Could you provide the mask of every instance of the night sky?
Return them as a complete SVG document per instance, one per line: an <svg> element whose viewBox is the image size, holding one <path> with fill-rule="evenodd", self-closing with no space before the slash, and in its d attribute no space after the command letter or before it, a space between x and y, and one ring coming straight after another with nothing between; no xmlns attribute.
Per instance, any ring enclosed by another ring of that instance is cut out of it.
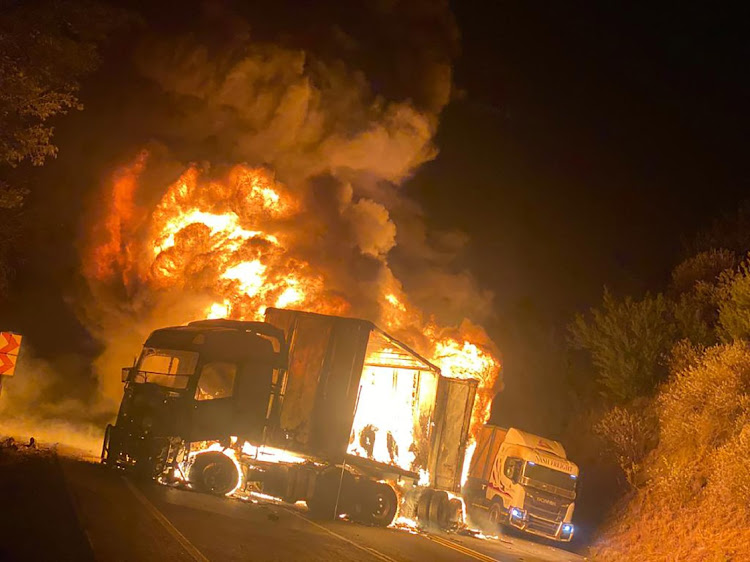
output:
<svg viewBox="0 0 750 562"><path fill-rule="evenodd" d="M739 3L663 3L659 6L608 2L451 2L461 35L460 55L454 66L455 97L444 111L437 137L440 156L422 167L406 186L407 192L424 207L427 223L437 229L459 229L469 235L468 250L459 265L473 272L481 286L495 293L493 313L486 325L504 353L509 399L525 400L542 386L564 391L561 365L537 357L533 366L527 359L548 342L564 341L564 327L574 313L597 303L605 284L619 294L661 289L672 267L683 257L683 242L722 213L731 212L747 194L746 166L750 49ZM85 192L113 162L101 156L110 140L85 126L97 113L100 78L127 73L115 50L81 92L87 110L60 121L56 138L61 147L60 158L36 173L48 187L31 195L29 212L40 227L32 233L30 255L21 261L11 309L17 330L36 336L40 355L93 354L97 344L89 340L68 306L78 267L74 240L79 236L81 210L86 206ZM288 1L254 9L302 34L308 20L306 13L287 11ZM147 19L188 23L191 15L136 3ZM74 170L81 160L65 152L92 151L99 163L85 170ZM315 41L315 22L325 21L325 10L310 20L309 41ZM52 320L40 326L40 313ZM128 130L110 132L127 137ZM355 22L366 30L368 21Z"/></svg>
<svg viewBox="0 0 750 562"><path fill-rule="evenodd" d="M437 223L451 222L472 234L475 273L495 290L500 310L519 299L530 298L554 315L567 314L599 295L603 284L635 292L663 281L681 251L681 236L689 237L717 215L730 210L745 196L748 185L746 163L750 89L747 61L750 49L739 8L726 3L719 9L691 2L655 8L636 4L496 2L481 9L475 4L457 2L452 5L462 32L462 55L456 67L456 82L464 94L446 110L438 138L442 154L416 177L413 184L430 208L428 216Z"/></svg>
<svg viewBox="0 0 750 562"><path fill-rule="evenodd" d="M740 3L705 3L521 2L452 3L462 34L462 54L456 66L456 82L462 93L445 111L438 136L441 155L422 169L412 183L433 224L453 225L471 234L468 264L480 282L495 293L495 319L488 324L505 357L506 393L496 409L501 422L535 425L538 431L554 432L564 416L565 368L549 347L564 346L566 325L574 314L598 303L604 284L620 295L663 290L673 266L685 257L685 243L719 216L733 211L748 195L747 161L750 87L748 64L750 49ZM539 409L551 415L542 421ZM539 396L548 401L540 409Z"/></svg>

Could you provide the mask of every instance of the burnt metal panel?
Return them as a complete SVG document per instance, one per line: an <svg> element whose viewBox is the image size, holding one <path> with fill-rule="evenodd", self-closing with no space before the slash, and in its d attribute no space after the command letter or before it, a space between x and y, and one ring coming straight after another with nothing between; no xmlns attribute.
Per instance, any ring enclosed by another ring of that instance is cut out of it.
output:
<svg viewBox="0 0 750 562"><path fill-rule="evenodd" d="M344 457L348 446L359 387L371 325L367 322L350 319L336 318L334 323L324 368L318 388L313 416L313 429L311 444L314 450L323 452L327 456L337 459Z"/></svg>
<svg viewBox="0 0 750 562"><path fill-rule="evenodd" d="M430 471L432 484L435 488L455 492L460 491L462 470L471 420L471 415L478 384L478 380L450 378L441 376L438 383L436 410L435 417L437 428L433 438L430 459Z"/></svg>
<svg viewBox="0 0 750 562"><path fill-rule="evenodd" d="M229 327L225 327L195 322L188 326L169 327L153 331L145 342L144 347L157 349L194 351L199 353L202 358L211 358L224 359L230 361L242 361L248 359L266 364L277 364L284 351L277 352L268 338L258 334L254 331L243 331Z"/></svg>
<svg viewBox="0 0 750 562"><path fill-rule="evenodd" d="M284 330L289 356L283 399L278 425L268 433L271 445L313 455L339 459L345 455L352 423L357 394L368 338L373 326L369 321L329 316L299 311L270 308L266 310L266 322Z"/></svg>

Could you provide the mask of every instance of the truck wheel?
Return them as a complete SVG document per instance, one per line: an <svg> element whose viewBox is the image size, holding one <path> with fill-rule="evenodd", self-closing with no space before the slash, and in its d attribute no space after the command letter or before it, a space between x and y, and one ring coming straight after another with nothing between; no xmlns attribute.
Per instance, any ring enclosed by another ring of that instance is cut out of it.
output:
<svg viewBox="0 0 750 562"><path fill-rule="evenodd" d="M440 528L445 528L449 526L448 523L449 499L447 493L443 491L436 491L430 499L429 510L429 521L434 525Z"/></svg>
<svg viewBox="0 0 750 562"><path fill-rule="evenodd" d="M449 500L448 507L448 520L450 524L458 524L462 523L463 519L463 504L461 500L457 498L453 498Z"/></svg>
<svg viewBox="0 0 750 562"><path fill-rule="evenodd" d="M310 513L313 517L323 519L332 519L336 516L343 513L351 513L354 502L355 484L354 476L349 472L338 467L332 467L319 474L315 481L313 494L306 501Z"/></svg>
<svg viewBox="0 0 750 562"><path fill-rule="evenodd" d="M392 523L396 515L398 507L398 498L396 493L391 486L385 483L376 482L367 480L360 483L359 490L359 499L356 511L356 519L360 522L377 526L386 527Z"/></svg>
<svg viewBox="0 0 750 562"><path fill-rule="evenodd" d="M435 491L433 489L429 488L423 491L419 498L417 505L417 519L421 525L425 526L430 522L429 513L430 501Z"/></svg>
<svg viewBox="0 0 750 562"><path fill-rule="evenodd" d="M225 495L234 490L238 483L240 476L234 462L218 450L197 454L189 471L189 481L197 491L219 495Z"/></svg>
<svg viewBox="0 0 750 562"><path fill-rule="evenodd" d="M502 504L498 499L494 499L491 504L488 513L488 520L491 531L499 531L504 520L506 515Z"/></svg>

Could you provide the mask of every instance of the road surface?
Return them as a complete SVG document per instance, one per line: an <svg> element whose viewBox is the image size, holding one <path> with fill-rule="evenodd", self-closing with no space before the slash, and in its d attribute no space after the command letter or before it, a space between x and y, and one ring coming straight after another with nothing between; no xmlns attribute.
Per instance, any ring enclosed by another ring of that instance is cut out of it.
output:
<svg viewBox="0 0 750 562"><path fill-rule="evenodd" d="M546 545L515 538L486 539L443 533L427 533L369 527L345 521L321 521L308 519L304 505L290 506L263 499L243 500L216 497L168 487L149 482L135 482L125 477L122 472L107 469L98 464L60 455L48 462L59 475L43 475L44 483L31 492L22 492L30 499L24 504L32 515L20 512L14 521L18 539L0 560L80 560L150 562L286 561L291 560L321 561L349 560L357 562L485 561L563 562L584 560L580 556ZM20 473L13 477L3 476L4 482L18 491L29 483ZM31 531L20 529L26 518L31 518Z"/></svg>

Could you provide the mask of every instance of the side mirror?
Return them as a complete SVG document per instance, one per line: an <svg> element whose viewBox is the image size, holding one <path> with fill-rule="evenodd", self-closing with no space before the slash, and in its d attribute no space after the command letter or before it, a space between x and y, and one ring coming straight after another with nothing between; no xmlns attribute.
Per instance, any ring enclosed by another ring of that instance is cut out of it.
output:
<svg viewBox="0 0 750 562"><path fill-rule="evenodd" d="M129 378L131 373L131 367L123 367L121 373L121 380L122 382L126 382Z"/></svg>

